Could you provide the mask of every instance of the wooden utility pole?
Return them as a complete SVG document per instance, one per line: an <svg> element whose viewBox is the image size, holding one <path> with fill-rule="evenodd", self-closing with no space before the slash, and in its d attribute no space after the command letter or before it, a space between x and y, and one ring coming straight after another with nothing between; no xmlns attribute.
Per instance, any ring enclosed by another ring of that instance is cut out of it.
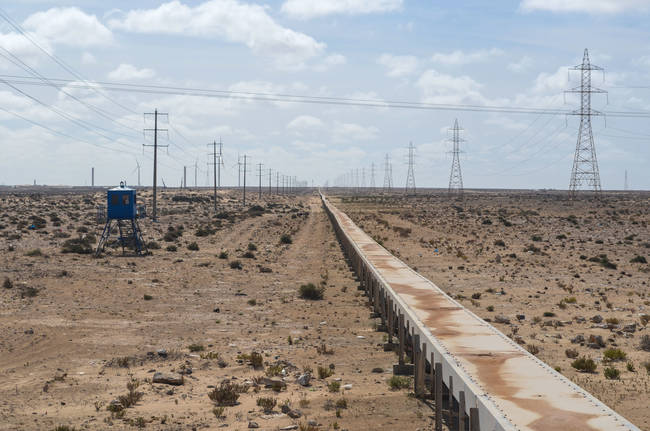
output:
<svg viewBox="0 0 650 431"><path fill-rule="evenodd" d="M223 156L222 152L223 144L220 137L220 142L218 143L219 147L218 159L217 172L217 186L220 191L221 186L220 181L220 173L221 167L223 163Z"/></svg>
<svg viewBox="0 0 650 431"><path fill-rule="evenodd" d="M213 190L214 210L216 214L217 208L217 163L218 165L217 158L217 153L216 148L217 144L215 139L212 144L207 144L212 146L212 151L211 155L213 159L213 163L208 163L213 166Z"/></svg>
<svg viewBox="0 0 650 431"><path fill-rule="evenodd" d="M258 197L261 201L262 195L262 168L263 164L259 163L258 164L258 175L259 179L258 192Z"/></svg>
<svg viewBox="0 0 650 431"><path fill-rule="evenodd" d="M199 161L195 160L194 168L195 172L194 178L195 176L194 185L194 186L196 190L198 183L197 185L198 175L198 162Z"/></svg>
<svg viewBox="0 0 650 431"><path fill-rule="evenodd" d="M246 203L246 180L247 160L247 155L243 155L243 203L244 207Z"/></svg>
<svg viewBox="0 0 650 431"><path fill-rule="evenodd" d="M158 116L165 116L168 118L168 113L160 113L155 109L154 113L145 113L144 116L150 115L154 115L154 129L144 129L145 132L149 131L153 131L154 135L154 145L147 144L143 144L143 147L148 146L153 146L154 150L153 171L153 207L152 218L155 222L157 219L157 153L158 147L168 147L168 145L159 145L157 139L158 132L161 131L167 132L167 129L158 129Z"/></svg>

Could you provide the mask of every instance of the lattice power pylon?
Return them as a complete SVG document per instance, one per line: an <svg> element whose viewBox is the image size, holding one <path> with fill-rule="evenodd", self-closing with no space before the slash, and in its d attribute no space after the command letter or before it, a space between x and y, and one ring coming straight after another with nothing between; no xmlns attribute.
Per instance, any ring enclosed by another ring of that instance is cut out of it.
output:
<svg viewBox="0 0 650 431"><path fill-rule="evenodd" d="M606 93L606 91L591 86L591 70L604 70L590 63L588 50L584 49L583 62L569 70L581 71L581 86L565 91L569 93L579 93L581 97L581 106L579 110L572 111L572 115L580 115L580 124L569 188L570 197L574 198L579 190L584 186L592 190L598 196L601 191L601 184L590 117L602 115L601 112L591 109L591 93Z"/></svg>
<svg viewBox="0 0 650 431"><path fill-rule="evenodd" d="M456 118L453 128L451 129L452 135L451 141L453 145L452 156L453 156L448 189L450 195L454 194L462 196L463 192L463 183L460 162L460 143L465 141L460 137L460 133L463 129L459 128L458 121Z"/></svg>
<svg viewBox="0 0 650 431"><path fill-rule="evenodd" d="M416 195L416 190L414 172L414 151L415 149L411 141L408 148L409 151L408 156L408 170L407 175L406 186L405 190L407 195Z"/></svg>
<svg viewBox="0 0 650 431"><path fill-rule="evenodd" d="M383 191L386 192L390 192L393 186L392 175L392 166L391 166L389 154L386 154L385 158L384 171L384 180Z"/></svg>

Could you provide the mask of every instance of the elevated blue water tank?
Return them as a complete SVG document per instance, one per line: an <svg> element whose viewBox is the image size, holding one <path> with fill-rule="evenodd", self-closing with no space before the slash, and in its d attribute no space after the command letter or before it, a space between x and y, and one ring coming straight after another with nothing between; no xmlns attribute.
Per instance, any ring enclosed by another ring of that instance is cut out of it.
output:
<svg viewBox="0 0 650 431"><path fill-rule="evenodd" d="M107 190L107 219L132 219L136 218L136 190L129 188L122 182L119 187Z"/></svg>

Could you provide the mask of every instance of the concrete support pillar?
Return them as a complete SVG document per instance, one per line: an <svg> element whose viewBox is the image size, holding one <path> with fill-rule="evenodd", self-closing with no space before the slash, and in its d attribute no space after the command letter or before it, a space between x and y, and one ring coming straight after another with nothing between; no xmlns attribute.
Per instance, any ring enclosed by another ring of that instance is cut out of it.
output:
<svg viewBox="0 0 650 431"><path fill-rule="evenodd" d="M410 363L414 365L415 364L414 359L415 355L413 354L412 347L413 340L412 339L411 332L411 328L409 323L407 320L406 325L406 329L405 333L406 337L405 348L410 346L411 352Z"/></svg>
<svg viewBox="0 0 650 431"><path fill-rule="evenodd" d="M448 393L449 391L448 401L449 417L450 421L448 422L452 423L453 421L453 417L455 416L455 412L453 394L453 376L450 375L449 378Z"/></svg>
<svg viewBox="0 0 650 431"><path fill-rule="evenodd" d="M387 319L388 323L387 327L388 331L388 337L387 342L392 345L392 339L394 332L394 315L393 302L391 298L389 298L388 301L388 314Z"/></svg>
<svg viewBox="0 0 650 431"><path fill-rule="evenodd" d="M401 313L399 313L398 322L398 331L399 349L399 353L398 358L400 366L404 365L405 343L405 328L404 315Z"/></svg>
<svg viewBox="0 0 650 431"><path fill-rule="evenodd" d="M375 296L374 294L375 300L374 307L376 312L380 314L381 314L380 301L380 288L378 283L375 283Z"/></svg>
<svg viewBox="0 0 650 431"><path fill-rule="evenodd" d="M458 419L458 431L465 431L466 416L465 409L466 405L465 404L465 392L460 390L459 394L459 398Z"/></svg>
<svg viewBox="0 0 650 431"><path fill-rule="evenodd" d="M419 382L420 393L415 394L420 397L424 397L425 391L425 379L426 357L427 352L426 345L427 344L419 345L419 335L417 339L418 343L418 361L417 365L418 371L417 373Z"/></svg>
<svg viewBox="0 0 650 431"><path fill-rule="evenodd" d="M414 334L411 338L412 361L412 362L414 366L414 380L413 378L414 385L414 391L416 395L417 396L419 389L418 385L419 381L418 376L417 357L418 355L416 354L417 350L415 343L416 343L416 338L417 336L419 342L419 336L415 335Z"/></svg>
<svg viewBox="0 0 650 431"><path fill-rule="evenodd" d="M470 408L469 423L469 425L470 431L480 431L479 416L478 408Z"/></svg>
<svg viewBox="0 0 650 431"><path fill-rule="evenodd" d="M420 338L418 334L413 334L412 339L412 354L414 366L414 390L416 397L421 397L423 393L423 378L420 365L422 361L421 352L420 342Z"/></svg>
<svg viewBox="0 0 650 431"><path fill-rule="evenodd" d="M435 431L442 431L442 372L442 363L438 362L435 365Z"/></svg>
<svg viewBox="0 0 650 431"><path fill-rule="evenodd" d="M431 386L430 390L432 399L436 401L435 371L435 362L434 353L433 350L430 354L430 363L431 365L430 370L431 382Z"/></svg>

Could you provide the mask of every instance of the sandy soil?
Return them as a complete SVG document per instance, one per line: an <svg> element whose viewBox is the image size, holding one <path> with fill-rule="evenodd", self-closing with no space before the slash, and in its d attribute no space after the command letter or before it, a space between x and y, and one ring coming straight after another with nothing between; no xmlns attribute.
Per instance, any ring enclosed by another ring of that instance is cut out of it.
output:
<svg viewBox="0 0 650 431"><path fill-rule="evenodd" d="M275 197L251 202L261 208L241 207L233 190L220 195L220 218L216 218L207 199L211 192L168 191L160 194L160 222L141 221L146 240L160 245L149 257L122 256L116 248L97 259L88 254L62 253L65 241L102 233L95 219L95 206L105 201L103 192L45 190L36 193L9 191L0 193L0 322L0 430L118 429L192 430L197 429L248 429L251 420L267 431L294 425L305 429L432 430L431 406L408 396L410 389L391 391L387 383L396 355L381 348L385 335L373 329L376 324L343 257L330 224L315 194L296 197ZM242 385L238 403L219 412L208 394L224 380ZM108 412L109 403L126 394L129 381L138 381L132 399L141 398L131 407ZM307 300L299 298L298 287L306 282L325 287L324 300ZM183 374L183 386L151 383L155 372ZM278 401L272 413L264 413L256 402L266 396ZM264 368L254 369L247 358L254 351L262 354ZM310 387L295 382L305 369L313 369ZM281 403L288 406L302 415L295 419L281 412ZM277 374L275 389L266 387L263 376ZM331 377L318 379L318 366L334 370ZM291 236L292 244L281 244L283 233ZM232 269L230 263L239 260L243 269ZM252 257L242 257L253 243ZM182 226L181 236L168 234ZM425 270L430 276L437 258ZM420 247L411 242L403 251ZM636 282L637 274L622 281ZM228 258L218 258L222 251L228 252ZM187 249L195 241L199 250ZM636 380L644 384L639 370Z"/></svg>
<svg viewBox="0 0 650 431"><path fill-rule="evenodd" d="M452 199L442 192L415 197L342 196L330 199L367 232L392 252L481 317L491 323L644 430L650 430L650 331L647 326L650 312L650 229L650 193L608 194L602 202L584 201L571 202L561 193L475 192L466 194L464 201ZM576 356L594 360L597 367L594 373L579 372L571 366ZM615 360L607 360L606 355L626 356ZM640 347L645 336L645 350ZM604 376L607 368L611 378Z"/></svg>

